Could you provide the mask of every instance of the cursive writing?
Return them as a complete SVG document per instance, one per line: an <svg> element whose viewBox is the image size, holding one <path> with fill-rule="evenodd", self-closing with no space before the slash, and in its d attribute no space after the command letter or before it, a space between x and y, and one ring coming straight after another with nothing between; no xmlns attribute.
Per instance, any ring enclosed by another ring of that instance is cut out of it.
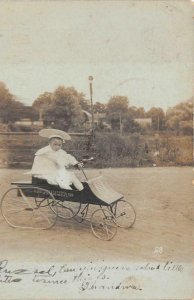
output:
<svg viewBox="0 0 194 300"><path fill-rule="evenodd" d="M61 264L49 264L42 265L25 264L15 267L16 266L5 259L0 261L0 285L14 284L18 284L25 281L27 277L27 281L32 283L30 284L39 285L66 286L66 288L71 287L75 287L83 293L87 291L91 292L94 291L106 291L110 290L119 292L123 291L132 290L136 292L141 292L143 288L139 274L147 272L155 273L166 272L170 273L177 272L181 273L184 269L182 264L177 264L171 261L168 261L164 263L151 263L153 262L130 264L123 264L103 263L105 262L97 263L91 262L83 264L73 264L69 263Z"/></svg>

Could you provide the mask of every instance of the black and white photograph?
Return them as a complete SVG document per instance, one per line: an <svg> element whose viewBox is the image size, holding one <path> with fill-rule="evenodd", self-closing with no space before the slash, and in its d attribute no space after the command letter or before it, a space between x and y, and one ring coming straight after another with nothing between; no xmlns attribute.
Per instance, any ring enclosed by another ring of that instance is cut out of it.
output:
<svg viewBox="0 0 194 300"><path fill-rule="evenodd" d="M74 300L79 299L184 300L193 299L193 223L194 219L193 134L194 47L194 0L82 0L78 1L62 0L21 0L11 1L1 0L0 5L0 300Z"/></svg>

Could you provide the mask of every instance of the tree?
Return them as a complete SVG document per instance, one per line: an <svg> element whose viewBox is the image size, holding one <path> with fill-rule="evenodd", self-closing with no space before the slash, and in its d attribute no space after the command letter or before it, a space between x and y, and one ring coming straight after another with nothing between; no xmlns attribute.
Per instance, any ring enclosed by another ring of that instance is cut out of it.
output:
<svg viewBox="0 0 194 300"><path fill-rule="evenodd" d="M155 130L162 130L164 129L165 121L165 115L164 111L160 108L153 107L146 113L147 117L148 117L152 119L152 128Z"/></svg>
<svg viewBox="0 0 194 300"><path fill-rule="evenodd" d="M94 113L106 113L107 109L107 105L99 102L97 102L93 105L93 109Z"/></svg>
<svg viewBox="0 0 194 300"><path fill-rule="evenodd" d="M2 123L6 123L13 122L21 118L22 111L24 107L24 105L19 101L15 101L16 97L10 93L6 86L3 82L0 82L0 119Z"/></svg>
<svg viewBox="0 0 194 300"><path fill-rule="evenodd" d="M123 130L124 132L128 133L131 132L129 133L140 132L141 130L141 128L139 124L134 121L131 117L129 117L123 121Z"/></svg>
<svg viewBox="0 0 194 300"><path fill-rule="evenodd" d="M40 119L44 118L45 112L50 108L52 101L52 93L48 92L46 92L42 94L33 102L32 106L39 114L39 119L42 120Z"/></svg>
<svg viewBox="0 0 194 300"><path fill-rule="evenodd" d="M80 95L82 96L79 101L79 105L81 106L82 110L89 112L91 110L91 106L89 100L85 99L83 94Z"/></svg>
<svg viewBox="0 0 194 300"><path fill-rule="evenodd" d="M189 121L180 121L179 125L180 131L183 135L193 135L193 121L191 120Z"/></svg>
<svg viewBox="0 0 194 300"><path fill-rule="evenodd" d="M128 98L124 96L112 96L107 105L107 111L109 114L114 113L120 112L121 113L126 113L126 112L128 109L129 101L128 103Z"/></svg>
<svg viewBox="0 0 194 300"><path fill-rule="evenodd" d="M38 120L39 119L39 115L37 111L31 106L27 106L25 104L22 108L21 112L20 113L20 117L23 118L27 118L31 120L32 121Z"/></svg>
<svg viewBox="0 0 194 300"><path fill-rule="evenodd" d="M136 114L136 118L145 118L146 117L146 113L144 108L143 107L139 107L141 108L138 108Z"/></svg>
<svg viewBox="0 0 194 300"><path fill-rule="evenodd" d="M187 134L192 134L193 127L192 123L193 117L193 106L192 99L187 100L189 101L179 103L179 104L172 108L169 108L166 113L166 125L168 129L176 131L178 133L182 131L182 133Z"/></svg>
<svg viewBox="0 0 194 300"><path fill-rule="evenodd" d="M51 102L48 109L45 112L45 118L47 122L51 120L54 122L56 128L68 131L71 127L71 129L78 128L80 124L81 124L83 119L83 115L82 110L80 104L79 104L81 99L83 99L83 95L82 93L78 93L73 87L69 87L59 86L54 92L52 96Z"/></svg>
<svg viewBox="0 0 194 300"><path fill-rule="evenodd" d="M132 106L128 108L128 117L129 115L131 119L140 118L146 118L146 114L144 108L140 107L141 108L134 107L136 106Z"/></svg>
<svg viewBox="0 0 194 300"><path fill-rule="evenodd" d="M113 129L117 130L120 129L120 133L122 131L122 127L123 121L127 116L128 110L128 98L124 96L112 96L107 105L107 114L109 121L110 119L112 129L115 130Z"/></svg>

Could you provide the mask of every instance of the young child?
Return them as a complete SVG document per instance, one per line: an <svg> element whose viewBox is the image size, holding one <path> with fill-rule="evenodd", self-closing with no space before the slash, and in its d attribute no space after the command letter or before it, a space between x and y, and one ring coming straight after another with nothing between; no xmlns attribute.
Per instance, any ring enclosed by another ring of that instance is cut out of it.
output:
<svg viewBox="0 0 194 300"><path fill-rule="evenodd" d="M47 180L48 183L54 185L59 185L61 188L70 190L72 189L70 185L73 184L77 190L81 191L83 188L82 184L73 172L66 168L70 166L74 166L78 165L80 167L84 165L80 163L74 157L63 150L61 148L65 140L69 140L72 138L65 132L60 130L54 129L42 129L39 133L40 136L45 137L49 139L49 145L39 150L35 153L35 157L32 168L30 172L34 177Z"/></svg>

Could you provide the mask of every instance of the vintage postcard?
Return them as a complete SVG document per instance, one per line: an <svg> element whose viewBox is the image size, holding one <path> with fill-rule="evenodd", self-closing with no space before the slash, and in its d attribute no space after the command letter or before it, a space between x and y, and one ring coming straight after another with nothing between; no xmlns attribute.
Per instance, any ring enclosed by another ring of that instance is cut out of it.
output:
<svg viewBox="0 0 194 300"><path fill-rule="evenodd" d="M193 200L194 186L192 165L193 161L193 144L194 2L189 0L137 0L93 1L27 0L7 1L1 0L0 5L0 197L0 300L113 299L154 299L193 299Z"/></svg>

